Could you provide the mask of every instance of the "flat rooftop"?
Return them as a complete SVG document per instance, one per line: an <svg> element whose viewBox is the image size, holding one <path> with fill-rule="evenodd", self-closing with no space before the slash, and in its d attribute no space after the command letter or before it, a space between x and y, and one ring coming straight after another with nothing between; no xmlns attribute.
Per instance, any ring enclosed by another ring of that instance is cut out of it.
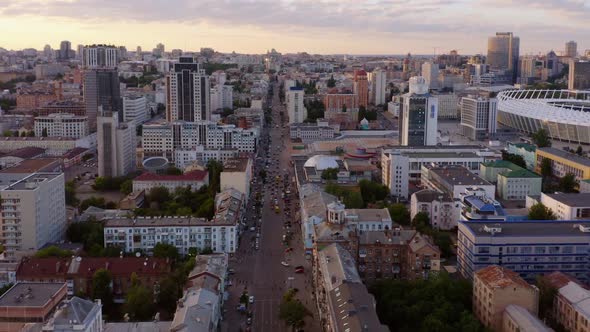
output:
<svg viewBox="0 0 590 332"><path fill-rule="evenodd" d="M563 150L558 149L549 147L544 147L546 148L539 148L538 147L537 152L541 151L542 152L560 157L568 160L575 163L588 167L590 167L590 159L579 156L576 154L567 152Z"/></svg>
<svg viewBox="0 0 590 332"><path fill-rule="evenodd" d="M439 166L429 167L429 173L435 174L438 177L443 181L450 185L465 185L472 186L493 185L485 180L479 177L467 169L461 166L457 167L453 165L448 166Z"/></svg>
<svg viewBox="0 0 590 332"><path fill-rule="evenodd" d="M44 307L51 299L55 297L62 288L66 288L66 283L46 283L24 282L19 282L7 291L0 299L0 307Z"/></svg>
<svg viewBox="0 0 590 332"><path fill-rule="evenodd" d="M62 173L34 173L18 181L13 183L7 187L2 190L34 190L38 188L38 184L46 181L50 181L64 174Z"/></svg>
<svg viewBox="0 0 590 332"><path fill-rule="evenodd" d="M590 238L590 221L523 221L501 222L471 221L473 222L462 222L458 223L468 228L471 232L477 236L492 236L492 233L485 229L498 228L502 231L494 233L493 237L509 237L516 236L539 237L562 237L585 236ZM584 227L589 228L589 232L585 232L580 229Z"/></svg>
<svg viewBox="0 0 590 332"><path fill-rule="evenodd" d="M559 202L572 207L590 207L590 193L557 193L553 194L542 194L553 199Z"/></svg>
<svg viewBox="0 0 590 332"><path fill-rule="evenodd" d="M245 172L247 169L249 162L250 158L231 158L226 160L223 164L223 172Z"/></svg>
<svg viewBox="0 0 590 332"><path fill-rule="evenodd" d="M147 217L143 218L139 217L134 219L132 218L118 218L105 221L105 227L178 227L201 226L229 226L236 225L233 223L227 223L211 222L204 218L177 216L170 216L166 217Z"/></svg>

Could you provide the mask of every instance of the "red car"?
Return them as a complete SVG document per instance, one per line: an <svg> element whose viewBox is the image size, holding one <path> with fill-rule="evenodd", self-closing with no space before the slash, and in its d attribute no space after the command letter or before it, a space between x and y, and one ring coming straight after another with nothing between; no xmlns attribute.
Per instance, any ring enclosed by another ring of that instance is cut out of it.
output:
<svg viewBox="0 0 590 332"><path fill-rule="evenodd" d="M304 273L304 267L302 266L296 266L295 269L295 273Z"/></svg>

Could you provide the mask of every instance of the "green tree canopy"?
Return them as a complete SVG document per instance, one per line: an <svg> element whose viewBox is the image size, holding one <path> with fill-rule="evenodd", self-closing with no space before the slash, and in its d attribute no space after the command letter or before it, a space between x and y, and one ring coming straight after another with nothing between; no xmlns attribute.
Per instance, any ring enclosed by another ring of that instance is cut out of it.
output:
<svg viewBox="0 0 590 332"><path fill-rule="evenodd" d="M578 184L575 178L575 175L571 173L567 173L566 175L562 177L559 181L559 190L566 193L572 193L577 192L576 188Z"/></svg>
<svg viewBox="0 0 590 332"><path fill-rule="evenodd" d="M125 304L125 312L129 314L130 319L133 321L145 321L149 320L153 317L155 313L155 309L152 292L146 287L138 284L129 289L126 297Z"/></svg>
<svg viewBox="0 0 590 332"><path fill-rule="evenodd" d="M324 180L337 180L337 177L339 170L338 168L327 168L322 171L321 178Z"/></svg>
<svg viewBox="0 0 590 332"><path fill-rule="evenodd" d="M548 132L544 129L540 128L537 132L532 135L532 140L539 148L546 147L550 147L551 145L551 140L550 140Z"/></svg>
<svg viewBox="0 0 590 332"><path fill-rule="evenodd" d="M305 319L307 316L311 316L311 314L307 308L299 300L294 297L294 293L290 290L285 295L282 302L279 307L279 318L284 321L286 325L295 329L299 329L305 327Z"/></svg>
<svg viewBox="0 0 590 332"><path fill-rule="evenodd" d="M502 159L508 161L512 162L513 164L517 165L526 169L527 167L526 163L523 157L519 155L513 154L511 154L505 151L502 151Z"/></svg>
<svg viewBox="0 0 590 332"><path fill-rule="evenodd" d="M539 202L530 207L528 216L529 220L556 220L557 218L551 209L545 206L543 203Z"/></svg>
<svg viewBox="0 0 590 332"><path fill-rule="evenodd" d="M133 190L133 182L131 179L127 179L121 184L120 188L120 192L126 195L130 194Z"/></svg>
<svg viewBox="0 0 590 332"><path fill-rule="evenodd" d="M109 270L103 269L99 269L94 273L92 283L92 299L100 299L105 307L112 305L113 301L112 289L111 288L112 276Z"/></svg>
<svg viewBox="0 0 590 332"><path fill-rule="evenodd" d="M332 74L330 78L327 82L327 86L328 88L332 88L336 86L336 80L335 80L333 75Z"/></svg>
<svg viewBox="0 0 590 332"><path fill-rule="evenodd" d="M389 212L391 217L393 221L401 225L410 225L411 218L408 210L404 204L398 203L396 203L389 206L388 207Z"/></svg>
<svg viewBox="0 0 590 332"><path fill-rule="evenodd" d="M49 246L36 252L35 255L36 258L59 257L71 257L73 253L69 250L61 249L59 247L55 246Z"/></svg>
<svg viewBox="0 0 590 332"><path fill-rule="evenodd" d="M543 158L541 162L541 167L540 165L541 171L541 175L544 177L549 177L553 174L552 169L552 165L551 160L547 158Z"/></svg>
<svg viewBox="0 0 590 332"><path fill-rule="evenodd" d="M177 260L179 256L178 249L174 246L170 244L164 243L159 243L155 245L153 249L153 253L154 257L167 258L169 258L173 260Z"/></svg>

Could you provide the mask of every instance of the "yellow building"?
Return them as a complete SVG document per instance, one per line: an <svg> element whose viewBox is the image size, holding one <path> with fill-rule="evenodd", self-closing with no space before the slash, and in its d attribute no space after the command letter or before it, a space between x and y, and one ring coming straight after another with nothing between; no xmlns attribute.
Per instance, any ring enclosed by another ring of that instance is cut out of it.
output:
<svg viewBox="0 0 590 332"><path fill-rule="evenodd" d="M575 282L571 281L568 284L558 289L558 292L554 301L554 315L557 321L567 330L573 332L590 332L590 292Z"/></svg>
<svg viewBox="0 0 590 332"><path fill-rule="evenodd" d="M538 311L538 289L530 285L516 273L508 269L495 265L491 265L476 272L474 279L473 304L476 317L481 321L483 325L495 331L502 331L503 327L503 317L505 309L510 305L518 305L528 310L531 314L536 315Z"/></svg>
<svg viewBox="0 0 590 332"><path fill-rule="evenodd" d="M536 148L536 162L535 171L541 175L541 167L543 159L547 158L551 160L552 172L554 176L562 177L569 173L573 173L577 181L580 181L586 179L590 179L590 159L586 158L558 149L545 147L547 148Z"/></svg>

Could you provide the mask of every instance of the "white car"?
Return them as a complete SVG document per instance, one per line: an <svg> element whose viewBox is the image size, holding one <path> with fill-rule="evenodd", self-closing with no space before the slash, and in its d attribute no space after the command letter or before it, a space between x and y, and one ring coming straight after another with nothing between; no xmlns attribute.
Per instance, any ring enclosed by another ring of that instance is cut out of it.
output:
<svg viewBox="0 0 590 332"><path fill-rule="evenodd" d="M282 265L286 267L290 266L287 262L283 261L282 260L281 265Z"/></svg>
<svg viewBox="0 0 590 332"><path fill-rule="evenodd" d="M252 304L254 303L254 296L250 296L249 299L249 303Z"/></svg>

